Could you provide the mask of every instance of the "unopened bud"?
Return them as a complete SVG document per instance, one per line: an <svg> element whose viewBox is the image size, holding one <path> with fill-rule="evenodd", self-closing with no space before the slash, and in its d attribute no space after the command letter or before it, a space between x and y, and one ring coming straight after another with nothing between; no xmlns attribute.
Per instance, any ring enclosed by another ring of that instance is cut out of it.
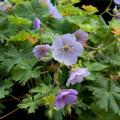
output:
<svg viewBox="0 0 120 120"><path fill-rule="evenodd" d="M54 81L58 86L59 84L60 79L61 80L62 75L62 71L58 68L54 75Z"/></svg>

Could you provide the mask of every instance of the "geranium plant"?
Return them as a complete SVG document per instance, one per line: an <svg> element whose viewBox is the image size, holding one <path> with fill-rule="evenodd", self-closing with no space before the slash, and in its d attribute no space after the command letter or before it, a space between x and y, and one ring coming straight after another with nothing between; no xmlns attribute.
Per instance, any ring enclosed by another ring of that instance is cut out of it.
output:
<svg viewBox="0 0 120 120"><path fill-rule="evenodd" d="M113 10L113 14L109 12L110 4L101 15L96 15L98 9L91 5L84 5L80 8L73 6L80 0L56 0L52 1L48 0L11 0L0 3L0 77L0 113L4 115L5 108L3 101L8 99L9 97L20 102L16 106L16 110L22 109L27 110L29 114L34 113L42 106L45 106L44 112L48 119L61 120L68 116L73 119L90 120L119 120L120 118L120 23L119 0L114 0L117 5ZM22 90L18 89L14 90L13 86L18 85L25 88L28 91L22 97L14 96L13 93ZM106 12L112 16L112 19L107 25L102 17L102 15ZM2 115L1 119L5 117Z"/></svg>

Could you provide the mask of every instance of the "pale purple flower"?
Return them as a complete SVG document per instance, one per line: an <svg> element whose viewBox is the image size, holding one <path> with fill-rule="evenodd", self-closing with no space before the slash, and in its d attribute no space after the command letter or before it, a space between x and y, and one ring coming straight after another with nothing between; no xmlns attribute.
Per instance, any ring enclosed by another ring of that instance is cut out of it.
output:
<svg viewBox="0 0 120 120"><path fill-rule="evenodd" d="M87 43L88 37L88 33L85 32L79 29L80 30L78 30L75 32L74 33L75 37L76 35L76 39L79 43L80 41L82 45L85 45L86 41Z"/></svg>
<svg viewBox="0 0 120 120"><path fill-rule="evenodd" d="M114 3L118 5L120 5L120 0L114 0Z"/></svg>
<svg viewBox="0 0 120 120"><path fill-rule="evenodd" d="M77 61L77 57L82 55L83 49L83 47L81 43L76 41L76 39L74 35L72 34L65 34L65 35L57 37L55 39L52 44L52 55L54 59L61 63L64 63L66 65L71 65L76 63Z"/></svg>
<svg viewBox="0 0 120 120"><path fill-rule="evenodd" d="M90 72L85 68L79 68L75 70L70 72L69 77L66 84L68 87L71 83L73 85L77 83L81 83L82 82L84 77L88 77L90 74Z"/></svg>
<svg viewBox="0 0 120 120"><path fill-rule="evenodd" d="M61 14L59 12L56 7L52 5L52 4L51 2L48 6L49 11L52 16L56 19L62 19L63 18Z"/></svg>
<svg viewBox="0 0 120 120"><path fill-rule="evenodd" d="M40 58L47 56L50 48L51 47L47 44L48 45L38 45L33 48L33 52L34 56L38 59L42 59Z"/></svg>
<svg viewBox="0 0 120 120"><path fill-rule="evenodd" d="M13 7L12 6L11 3L7 0L3 1L5 2L0 2L0 10L5 11L9 8Z"/></svg>
<svg viewBox="0 0 120 120"><path fill-rule="evenodd" d="M39 18L35 18L35 19L33 24L34 28L39 29L40 28L41 22Z"/></svg>
<svg viewBox="0 0 120 120"><path fill-rule="evenodd" d="M63 89L65 90L61 90L58 94L55 99L55 105L56 109L60 109L64 108L65 105L67 105L75 103L77 100L77 96L78 92L76 90L72 89Z"/></svg>

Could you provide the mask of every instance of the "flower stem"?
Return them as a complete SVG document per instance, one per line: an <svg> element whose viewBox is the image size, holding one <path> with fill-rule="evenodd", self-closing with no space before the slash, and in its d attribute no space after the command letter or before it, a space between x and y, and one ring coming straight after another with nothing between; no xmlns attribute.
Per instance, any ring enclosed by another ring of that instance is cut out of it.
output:
<svg viewBox="0 0 120 120"><path fill-rule="evenodd" d="M18 98L12 95L8 95L19 102L21 102Z"/></svg>
<svg viewBox="0 0 120 120"><path fill-rule="evenodd" d="M101 16L105 13L109 11L109 9L112 4L112 1L114 0L110 0L110 2L106 9L100 14Z"/></svg>
<svg viewBox="0 0 120 120"><path fill-rule="evenodd" d="M0 116L0 120L1 120L8 116L12 114L21 108L17 108L15 109L1 117Z"/></svg>

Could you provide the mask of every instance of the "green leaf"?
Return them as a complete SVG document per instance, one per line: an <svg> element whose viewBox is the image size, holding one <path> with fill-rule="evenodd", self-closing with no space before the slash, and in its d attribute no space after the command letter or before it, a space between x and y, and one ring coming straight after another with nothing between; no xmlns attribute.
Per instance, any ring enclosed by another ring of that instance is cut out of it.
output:
<svg viewBox="0 0 120 120"><path fill-rule="evenodd" d="M96 7L95 7L91 5L83 5L82 8L88 13L93 14L99 11L98 10Z"/></svg>
<svg viewBox="0 0 120 120"><path fill-rule="evenodd" d="M61 4L65 4L70 3L74 4L79 2L79 0L58 0L58 3Z"/></svg>
<svg viewBox="0 0 120 120"><path fill-rule="evenodd" d="M107 41L110 36L111 38L111 32L107 29L109 28L105 28L107 27L101 25L97 30L97 32L93 32L89 35L89 39L92 43L100 45L101 43L102 45L104 40L106 43L106 39ZM106 34L102 34L105 32L106 32Z"/></svg>
<svg viewBox="0 0 120 120"><path fill-rule="evenodd" d="M118 20L114 18L113 17L112 21L109 22L110 27L113 28L120 28L120 24L119 20Z"/></svg>
<svg viewBox="0 0 120 120"><path fill-rule="evenodd" d="M16 4L20 4L24 2L25 1L29 1L27 0L9 0L10 2Z"/></svg>
<svg viewBox="0 0 120 120"><path fill-rule="evenodd" d="M10 23L16 25L17 26L22 25L20 26L25 25L30 26L32 24L32 20L31 22L30 20L25 18L19 17L16 15L15 16L11 15L7 17L9 18L8 19Z"/></svg>
<svg viewBox="0 0 120 120"><path fill-rule="evenodd" d="M3 48L0 44L0 55L1 53L0 58L0 62L4 60L5 52L6 52L5 48Z"/></svg>
<svg viewBox="0 0 120 120"><path fill-rule="evenodd" d="M68 4L66 5L62 5L58 6L59 9L61 14L64 16L78 16L76 15L82 16L83 14L82 10L76 7L75 8L72 4Z"/></svg>
<svg viewBox="0 0 120 120"><path fill-rule="evenodd" d="M14 12L16 12L14 13L21 17L31 19L35 18L35 12L34 14L33 9L30 2L26 1L28 2L22 2L21 4L17 5Z"/></svg>
<svg viewBox="0 0 120 120"><path fill-rule="evenodd" d="M113 54L115 55L111 55L111 58L110 56L109 60L112 65L115 65L120 66L120 55L118 54Z"/></svg>
<svg viewBox="0 0 120 120"><path fill-rule="evenodd" d="M0 104L0 116L4 111L5 107L6 108L1 102Z"/></svg>
<svg viewBox="0 0 120 120"><path fill-rule="evenodd" d="M17 64L20 60L19 58L15 58L13 59L7 59L3 61L1 65L3 65L0 67L3 67L8 73L12 68L13 66Z"/></svg>
<svg viewBox="0 0 120 120"><path fill-rule="evenodd" d="M95 63L85 63L85 66L91 71L97 71L106 70L104 69L108 68L108 66L98 62L93 62Z"/></svg>
<svg viewBox="0 0 120 120"><path fill-rule="evenodd" d="M101 23L97 21L99 21L99 18L96 16L90 16L92 17L84 16L79 17L77 16L69 16L71 17L67 17L68 22L70 22L74 24L80 28L81 29L87 32L95 32L98 28L99 30L100 24Z"/></svg>
<svg viewBox="0 0 120 120"><path fill-rule="evenodd" d="M44 16L49 13L48 11L48 7L46 6L47 7L43 6L41 5L43 4L39 4L41 3L37 0L32 0L34 1L25 1L20 4L18 4L15 8L14 13L20 17L27 18L31 20L33 20L37 17L41 18L41 21L44 20Z"/></svg>
<svg viewBox="0 0 120 120"><path fill-rule="evenodd" d="M63 117L61 111L54 111L52 118L54 120L63 120Z"/></svg>
<svg viewBox="0 0 120 120"><path fill-rule="evenodd" d="M13 48L12 49L8 49L10 50L4 54L6 54L5 57L4 61L1 63L1 68L7 72L9 72L13 67L15 64L16 66L17 62L18 64L21 59L17 50Z"/></svg>
<svg viewBox="0 0 120 120"><path fill-rule="evenodd" d="M0 85L0 99L6 98L4 97L8 95L9 95L10 91L11 93L11 88L13 85L11 81L9 80L11 79L7 79L3 81Z"/></svg>
<svg viewBox="0 0 120 120"><path fill-rule="evenodd" d="M119 120L119 116L115 114L113 113L115 112L108 110L110 111L106 111L104 110L99 108L99 106L93 103L91 106L91 108L94 112L96 116L95 119L100 120L104 120L102 119L107 120Z"/></svg>
<svg viewBox="0 0 120 120"><path fill-rule="evenodd" d="M44 78L44 83L48 85L52 83L52 76L48 73L47 73Z"/></svg>
<svg viewBox="0 0 120 120"><path fill-rule="evenodd" d="M101 79L97 81L97 85L93 87L87 87L93 92L93 96L94 95L96 99L96 103L98 104L100 108L106 110L107 112L110 108L111 109L115 112L114 113L119 115L120 117L120 101L119 103L120 99L120 90L119 86L116 85L113 81L109 80L108 80L103 77L102 79L101 77Z"/></svg>
<svg viewBox="0 0 120 120"><path fill-rule="evenodd" d="M51 85L47 86L46 84L40 84L40 85L30 90L30 93L37 93L44 94L48 93L52 90L52 86Z"/></svg>
<svg viewBox="0 0 120 120"><path fill-rule="evenodd" d="M39 106L45 104L43 105L48 105L46 106L50 105L50 106L54 104L54 98L55 90L51 88L54 86L48 86L44 84L41 84L39 85L38 86L34 88L29 91L31 95L32 96L28 95L25 99L24 98L20 104L18 104L18 107L22 109L27 109L28 111L28 113L34 113L36 109L38 109ZM49 104L49 100L48 102L49 99L52 104Z"/></svg>
<svg viewBox="0 0 120 120"><path fill-rule="evenodd" d="M43 43L52 43L52 41L56 38L54 37L58 36L58 34L54 32L54 31L50 29L46 29L41 35L40 38Z"/></svg>
<svg viewBox="0 0 120 120"><path fill-rule="evenodd" d="M28 32L24 30L21 31L15 35L11 35L10 37L10 41L22 41L29 40L30 37L32 37L36 39L37 39L39 35L31 32Z"/></svg>
<svg viewBox="0 0 120 120"><path fill-rule="evenodd" d="M39 71L39 67L35 67L35 68L30 67L30 65L25 61L21 61L14 69L12 73L13 73L11 77L12 77L13 80L17 81L23 85L25 85L27 81L33 78L38 78L40 75Z"/></svg>
<svg viewBox="0 0 120 120"><path fill-rule="evenodd" d="M22 109L27 109L28 111L28 113L35 113L35 110L38 109L39 105L40 99L39 102L37 101L38 102L34 101L34 100L32 96L29 96L21 101L23 102L19 104L18 103L18 107Z"/></svg>

